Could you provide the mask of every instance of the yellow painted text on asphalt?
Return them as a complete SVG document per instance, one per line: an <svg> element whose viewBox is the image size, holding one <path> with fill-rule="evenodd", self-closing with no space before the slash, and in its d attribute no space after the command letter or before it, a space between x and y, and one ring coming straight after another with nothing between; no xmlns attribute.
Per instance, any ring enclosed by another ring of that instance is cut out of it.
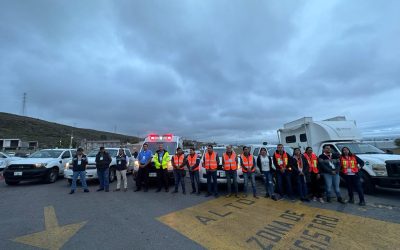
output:
<svg viewBox="0 0 400 250"><path fill-rule="evenodd" d="M271 200L263 199L258 200L250 199L227 199L221 198L163 216L157 219L208 249L346 249L400 249L400 224L381 221L324 209L315 208L296 203L292 203L284 201L275 202Z"/></svg>
<svg viewBox="0 0 400 250"><path fill-rule="evenodd" d="M44 214L45 230L43 231L15 238L13 241L40 248L53 250L59 249L73 236L86 224L86 221L84 222L62 226L59 226L55 212L54 208L51 206L44 208Z"/></svg>

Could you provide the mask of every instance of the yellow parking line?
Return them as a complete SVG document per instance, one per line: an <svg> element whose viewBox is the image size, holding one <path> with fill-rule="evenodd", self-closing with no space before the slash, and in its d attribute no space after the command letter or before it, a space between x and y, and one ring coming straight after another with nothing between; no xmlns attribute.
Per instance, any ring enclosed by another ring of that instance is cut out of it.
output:
<svg viewBox="0 0 400 250"><path fill-rule="evenodd" d="M400 224L385 222L339 212L306 206L299 203L294 203L283 201L277 202L267 199L256 200L252 199L227 199L221 198L213 200L160 217L159 220L174 229L208 249L336 249L400 249L400 241L399 236Z"/></svg>

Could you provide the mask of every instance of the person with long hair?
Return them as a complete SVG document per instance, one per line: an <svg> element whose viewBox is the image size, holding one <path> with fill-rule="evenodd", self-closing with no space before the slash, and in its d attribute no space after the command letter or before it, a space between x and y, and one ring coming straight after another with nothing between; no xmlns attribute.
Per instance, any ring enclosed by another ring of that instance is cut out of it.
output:
<svg viewBox="0 0 400 250"><path fill-rule="evenodd" d="M354 188L358 194L359 198L359 205L364 206L366 205L363 191L359 175L360 168L364 167L364 161L351 152L348 147L343 147L341 151L340 162L342 174L344 175L348 191L349 198L348 202L354 204Z"/></svg>

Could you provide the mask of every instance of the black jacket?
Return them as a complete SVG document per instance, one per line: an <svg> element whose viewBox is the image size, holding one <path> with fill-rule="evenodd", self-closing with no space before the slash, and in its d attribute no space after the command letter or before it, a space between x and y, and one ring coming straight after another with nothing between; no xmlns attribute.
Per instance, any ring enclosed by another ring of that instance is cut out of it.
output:
<svg viewBox="0 0 400 250"><path fill-rule="evenodd" d="M310 182L310 178L309 165L306 159L303 155L301 155L301 159L302 161L303 167L302 171L306 179L306 182ZM294 157L292 157L291 160L292 160L292 164L294 171L295 174L298 175L300 174L300 171L298 165L297 159Z"/></svg>
<svg viewBox="0 0 400 250"><path fill-rule="evenodd" d="M73 171L85 171L88 163L87 156L83 154L80 162L79 163L78 156L79 155L75 155L73 159L72 160L73 167Z"/></svg>
<svg viewBox="0 0 400 250"><path fill-rule="evenodd" d="M127 165L128 163L126 157L127 159L126 155L121 155L123 156L117 155L116 158L116 169L120 171L125 170L127 169Z"/></svg>
<svg viewBox="0 0 400 250"><path fill-rule="evenodd" d="M261 160L261 156L260 154L257 158L257 166L259 169L262 174L262 167ZM272 168L272 163L273 161L271 157L269 156L268 155L269 163L270 170L271 172L274 171L276 170Z"/></svg>
<svg viewBox="0 0 400 250"><path fill-rule="evenodd" d="M323 153L318 158L318 166L319 172L323 174L326 173L332 174L332 170L336 172L336 174L340 172L340 155L336 153L332 153L331 159Z"/></svg>
<svg viewBox="0 0 400 250"><path fill-rule="evenodd" d="M97 153L95 161L96 163L96 168L102 170L108 168L112 160L109 154L110 153L104 152L105 153L98 152L98 155Z"/></svg>

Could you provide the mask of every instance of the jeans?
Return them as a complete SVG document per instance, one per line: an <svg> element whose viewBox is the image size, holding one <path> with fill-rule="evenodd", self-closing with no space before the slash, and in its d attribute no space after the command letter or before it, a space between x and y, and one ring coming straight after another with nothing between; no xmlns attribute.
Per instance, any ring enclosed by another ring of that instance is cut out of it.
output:
<svg viewBox="0 0 400 250"><path fill-rule="evenodd" d="M212 194L212 191L214 191L214 195L218 195L218 191L217 176L217 171L207 171L206 176L207 174L207 185L208 193L211 194ZM212 182L214 183L211 183Z"/></svg>
<svg viewBox="0 0 400 250"><path fill-rule="evenodd" d="M127 170L120 170L122 171L117 170L116 172L117 180L117 189L120 189L121 183L121 176L124 182L124 187L126 190L127 186L127 178L126 173L127 175Z"/></svg>
<svg viewBox="0 0 400 250"><path fill-rule="evenodd" d="M358 193L359 199L360 202L364 202L364 196L362 187L359 175L357 174L355 175L345 175L345 178L347 186L349 198L350 200L354 200L354 188L357 193Z"/></svg>
<svg viewBox="0 0 400 250"><path fill-rule="evenodd" d="M227 188L228 194L231 194L231 186L232 184L231 179L233 182L235 194L238 194L237 174L237 171L235 170L227 170L229 171L225 171L226 175L227 184Z"/></svg>
<svg viewBox="0 0 400 250"><path fill-rule="evenodd" d="M137 190L140 190L142 186L142 183L144 183L144 189L147 190L148 188L148 175L149 175L147 167L140 167L137 174L136 179L136 184Z"/></svg>
<svg viewBox="0 0 400 250"><path fill-rule="evenodd" d="M200 183L199 176L199 171L190 171L189 173L192 186L192 192L196 192L196 189L199 194L200 192L200 185L199 187Z"/></svg>
<svg viewBox="0 0 400 250"><path fill-rule="evenodd" d="M86 171L73 171L72 181L71 190L73 190L75 191L77 187L76 182L77 184L78 175L80 178L83 189L88 189L86 181Z"/></svg>
<svg viewBox="0 0 400 250"><path fill-rule="evenodd" d="M252 187L253 193L253 195L256 195L255 180L255 173L253 172L245 172L243 173L244 179L244 193L247 194L248 183L248 179L250 179Z"/></svg>
<svg viewBox="0 0 400 250"><path fill-rule="evenodd" d="M283 174L279 169L277 172L278 194L279 192L280 196L283 196L283 181L285 181L286 185L286 194L291 198L293 198L292 184L291 179L291 173L286 171Z"/></svg>
<svg viewBox="0 0 400 250"><path fill-rule="evenodd" d="M263 173L265 177L265 184L266 194L267 192L270 197L272 197L274 194L274 186L273 182L272 173L269 171L263 171Z"/></svg>
<svg viewBox="0 0 400 250"><path fill-rule="evenodd" d="M169 170L160 168L160 169L155 170L157 171L158 186L158 190L161 190L163 184L166 191L169 190L168 175L168 171Z"/></svg>
<svg viewBox="0 0 400 250"><path fill-rule="evenodd" d="M322 198L321 184L322 182L322 175L318 180L318 174L314 173L311 173L310 178L311 176L311 184L310 182L311 192L312 196L318 198Z"/></svg>
<svg viewBox="0 0 400 250"><path fill-rule="evenodd" d="M307 185L307 181L306 183L305 176L303 175L298 175L297 178L298 191L301 199L306 199L308 194Z"/></svg>
<svg viewBox="0 0 400 250"><path fill-rule="evenodd" d="M109 168L104 168L106 169L97 169L98 178L99 180L101 190L102 189L109 189Z"/></svg>
<svg viewBox="0 0 400 250"><path fill-rule="evenodd" d="M184 170L180 170L174 169L173 172L175 180L175 191L178 191L179 185L180 182L181 184L183 193L184 191L185 193L185 182L184 180L185 176L183 174L185 173Z"/></svg>
<svg viewBox="0 0 400 250"><path fill-rule="evenodd" d="M332 191L332 185L333 187L337 198L341 198L340 190L339 186L340 182L340 178L339 174L337 174L333 175L328 173L324 173L323 176L324 176L326 192L326 198L329 199L330 199L331 189Z"/></svg>

